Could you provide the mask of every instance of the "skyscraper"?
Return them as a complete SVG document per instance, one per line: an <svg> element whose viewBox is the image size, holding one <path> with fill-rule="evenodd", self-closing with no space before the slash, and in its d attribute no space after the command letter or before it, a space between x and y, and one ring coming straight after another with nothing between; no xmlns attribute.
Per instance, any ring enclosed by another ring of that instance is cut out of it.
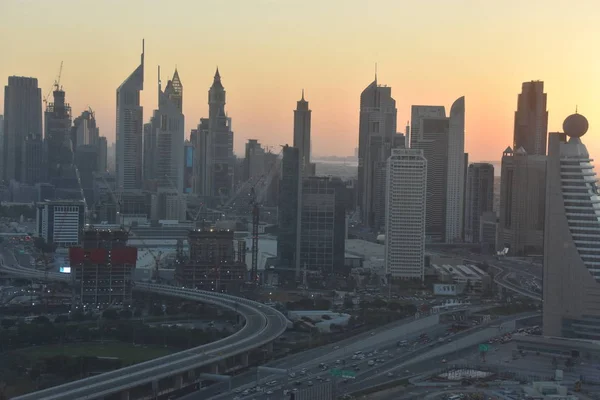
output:
<svg viewBox="0 0 600 400"><path fill-rule="evenodd" d="M600 340L600 275L598 255L600 254L600 214L597 178L590 156L581 138L587 131L588 123L584 116L575 114L566 118L563 124L564 133L550 133L549 138L546 181L546 206L544 240L543 307L543 335L550 336Z"/></svg>
<svg viewBox="0 0 600 400"><path fill-rule="evenodd" d="M28 163L32 164L26 158L27 154L34 154L26 151L25 141L28 137L38 142L42 141L42 115L41 92L36 78L11 76L5 89L4 106L4 147L3 151L4 179L9 180L13 179L24 183Z"/></svg>
<svg viewBox="0 0 600 400"><path fill-rule="evenodd" d="M522 83L522 92L518 97L518 105L515 114L513 149L517 150L522 147L529 155L546 155L548 112L546 109L547 100L547 96L544 92L544 82L540 81L532 81Z"/></svg>
<svg viewBox="0 0 600 400"><path fill-rule="evenodd" d="M71 124L72 120L71 113L71 108L69 104L65 103L65 92L56 84L53 93L54 102L48 103L44 114L45 120L45 141L47 153L48 177L51 180L60 176L62 167L73 163L74 151L71 139Z"/></svg>
<svg viewBox="0 0 600 400"><path fill-rule="evenodd" d="M427 163L427 192L426 235L429 240L440 242L445 240L446 222L446 212L448 148L449 121L445 116L445 109L441 106L412 106L411 121L411 148L422 150Z"/></svg>
<svg viewBox="0 0 600 400"><path fill-rule="evenodd" d="M77 147L85 145L96 145L99 139L99 129L97 126L95 118L95 113L91 109L83 112L73 121L74 129L74 142L75 152Z"/></svg>
<svg viewBox="0 0 600 400"><path fill-rule="evenodd" d="M320 177L307 177L302 180L301 197L301 217L298 222L300 226L300 267L309 271L322 282L322 278L344 274L345 250L345 220L346 213L343 193L344 185L340 178Z"/></svg>
<svg viewBox="0 0 600 400"><path fill-rule="evenodd" d="M246 145L245 151L244 168L243 174L244 172L243 180L247 180L251 178L255 178L257 179L265 173L265 160L265 151L260 144L257 139L249 139Z"/></svg>
<svg viewBox="0 0 600 400"><path fill-rule="evenodd" d="M387 176L385 262L386 272L394 278L408 279L413 278L424 279L424 258L427 191L427 161L423 155L423 150L417 149L392 149L392 156L388 159Z"/></svg>
<svg viewBox="0 0 600 400"><path fill-rule="evenodd" d="M466 191L465 224L465 242L476 243L480 241L480 224L481 218L484 213L493 211L493 204L494 168L492 164L486 163L475 163L468 166Z"/></svg>
<svg viewBox="0 0 600 400"><path fill-rule="evenodd" d="M143 88L144 78L144 46L143 44L140 64L133 72L121 85L117 90L116 119L116 173L118 190L130 190L141 189L142 183L142 142L143 108L140 104L140 92Z"/></svg>
<svg viewBox="0 0 600 400"><path fill-rule="evenodd" d="M294 121L293 144L294 147L299 149L300 155L300 167L304 176L308 176L315 175L310 161L311 159L311 115L312 111L309 108L309 103L304 98L304 90L302 90L302 98L297 103L297 107L294 111Z"/></svg>
<svg viewBox="0 0 600 400"><path fill-rule="evenodd" d="M108 171L107 167L107 141L106 137L100 136L98 139L98 165L97 163L98 169L97 173L104 173Z"/></svg>
<svg viewBox="0 0 600 400"><path fill-rule="evenodd" d="M463 238L464 198L464 187L465 183L464 168L464 147L465 125L465 99L463 95L452 104L450 112L449 121L448 152L447 178L446 211L446 223L445 242L460 242Z"/></svg>
<svg viewBox="0 0 600 400"><path fill-rule="evenodd" d="M463 239L464 188L465 183L464 168L465 159L464 150L465 104L464 97L460 97L452 105L449 117L445 116L445 108L441 106L413 106L411 112L411 129L410 142L411 148L422 149L424 156L427 160L427 182L428 194L426 231L429 238L434 241L455 242Z"/></svg>
<svg viewBox="0 0 600 400"><path fill-rule="evenodd" d="M184 129L184 116L181 109L183 88L177 70L175 70L173 78L168 81L164 91L161 86L160 76L158 82L158 110L154 111L151 124L156 138L155 147L153 151L154 159L150 161L156 165L156 179L159 188L175 190L179 193L183 193L183 166L185 134Z"/></svg>
<svg viewBox="0 0 600 400"><path fill-rule="evenodd" d="M498 230L499 249L509 248L509 255L541 255L543 250L545 194L546 156L540 155L529 155L522 147L514 151L509 147L503 152L501 170L500 207Z"/></svg>
<svg viewBox="0 0 600 400"><path fill-rule="evenodd" d="M201 119L197 129L192 132L196 149L196 154L198 162L199 180L200 180L198 194L204 196L223 199L230 195L233 185L233 174L235 159L233 153L233 141L234 135L231 129L231 120L225 112L226 92L222 84L220 74L217 67L212 86L209 90L209 117Z"/></svg>
<svg viewBox="0 0 600 400"><path fill-rule="evenodd" d="M4 119L3 115L0 115L0 154L3 159L4 156ZM3 162L0 162L0 178L4 176L3 172L4 168Z"/></svg>
<svg viewBox="0 0 600 400"><path fill-rule="evenodd" d="M375 183L378 163L385 162L390 155L390 145L392 138L396 134L397 112L395 100L391 96L391 88L386 86L379 86L376 79L361 93L360 102L358 168L358 205L361 210L362 223L374 229L378 229L375 222L374 201Z"/></svg>
<svg viewBox="0 0 600 400"><path fill-rule="evenodd" d="M291 269L296 269L299 247L298 242L300 194L301 178L299 149L285 145L282 151L281 177L279 182L278 217L279 233L277 239L277 256L280 266Z"/></svg>

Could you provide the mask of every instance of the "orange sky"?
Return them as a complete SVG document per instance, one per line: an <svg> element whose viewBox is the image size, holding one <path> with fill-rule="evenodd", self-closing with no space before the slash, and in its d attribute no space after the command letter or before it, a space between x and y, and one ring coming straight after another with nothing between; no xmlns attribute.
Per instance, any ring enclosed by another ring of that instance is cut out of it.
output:
<svg viewBox="0 0 600 400"><path fill-rule="evenodd" d="M390 85L398 107L398 130L402 131L413 104L450 105L455 98L466 95L466 148L472 160L498 160L512 138L514 113L521 82L534 79L545 80L548 95L549 131L560 130L564 118L576 109L590 120L590 132L584 139L592 155L600 154L600 135L595 134L596 121L600 121L600 58L597 54L600 43L600 1L580 0L575 4L565 0L368 0L187 0L104 0L0 1L0 78L5 85L9 75L37 76L44 96L50 89L61 61L65 62L61 81L75 116L90 106L95 110L102 134L114 141L116 88L138 64L142 37L146 40L146 74L143 100L145 121L149 119L157 103L156 66L161 65L164 83L177 65L184 87L184 113L186 117L186 135L207 112L207 93L217 64L228 96L227 110L233 121L236 154L242 154L243 143L253 137L270 146L291 143L293 110L303 87L313 113L312 139L314 155L352 155L358 141L358 113L360 92L373 80L374 62L378 63L380 83Z"/></svg>

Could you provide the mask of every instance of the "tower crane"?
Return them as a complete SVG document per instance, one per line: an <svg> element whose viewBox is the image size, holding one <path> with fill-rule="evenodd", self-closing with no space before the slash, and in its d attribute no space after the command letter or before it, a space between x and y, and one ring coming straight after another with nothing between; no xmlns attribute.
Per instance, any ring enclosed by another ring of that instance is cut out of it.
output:
<svg viewBox="0 0 600 400"><path fill-rule="evenodd" d="M48 99L54 90L59 90L63 87L60 86L60 82L62 73L63 66L63 62L62 60L60 66L59 71L57 77L48 93L43 99L44 104L47 105L47 103Z"/></svg>
<svg viewBox="0 0 600 400"><path fill-rule="evenodd" d="M254 185L250 188L250 204L252 208L252 242L251 255L252 259L251 268L251 283L257 283L258 279L258 240L260 216L260 205L274 177L280 168L279 155L266 175L266 183L257 194Z"/></svg>

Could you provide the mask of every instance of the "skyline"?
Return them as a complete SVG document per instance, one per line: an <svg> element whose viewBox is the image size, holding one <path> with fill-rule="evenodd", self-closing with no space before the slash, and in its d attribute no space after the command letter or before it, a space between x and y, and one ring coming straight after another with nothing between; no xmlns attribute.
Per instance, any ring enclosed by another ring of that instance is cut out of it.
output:
<svg viewBox="0 0 600 400"><path fill-rule="evenodd" d="M75 116L90 107L95 110L101 135L115 142L115 90L137 64L143 38L146 42L146 75L142 101L145 123L157 107L155 66L162 65L164 81L176 66L186 89L184 107L186 140L208 109L207 98L215 68L219 66L228 99L227 110L233 121L235 154L242 156L245 142L251 138L271 147L293 142L293 111L303 89L313 111L312 136L314 155L351 156L358 144L358 122L360 93L372 82L377 62L379 82L390 86L398 108L398 130L403 131L412 105L442 105L448 108L456 98L464 95L467 100L465 150L473 161L501 159L502 151L513 142L514 114L523 81L543 80L548 98L549 132L562 130L562 116L572 114L576 107L592 121L600 117L594 106L600 92L600 80L594 75L600 65L599 59L587 54L599 43L593 30L594 16L600 12L600 5L590 0L581 2L576 9L565 2L533 0L524 4L510 0L501 5L464 0L447 4L436 2L437 6L380 0L368 6L359 1L334 1L324 4L309 0L302 5L281 1L257 0L252 2L228 1L240 10L233 14L225 4L180 1L162 10L153 2L130 1L125 4L111 0L97 4L60 0L47 4L39 1L1 3L0 11L5 17L0 30L0 42L7 55L0 66L0 77L5 86L10 75L37 77L44 97L57 75L61 60L64 64L61 82ZM593 121L588 146L592 155L600 152L600 138L595 138ZM110 22L110 30L106 24L91 24L76 15L91 15ZM422 34L421 19L409 17L428 13L427 34ZM55 24L60 19L75 19L75 24ZM41 35L61 41L39 40ZM202 24L197 23L197 15L203 15Z"/></svg>

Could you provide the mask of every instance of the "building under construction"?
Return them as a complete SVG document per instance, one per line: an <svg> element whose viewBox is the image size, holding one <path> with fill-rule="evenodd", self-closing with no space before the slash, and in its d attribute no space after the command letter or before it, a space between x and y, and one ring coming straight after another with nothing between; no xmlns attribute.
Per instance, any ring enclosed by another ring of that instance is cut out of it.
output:
<svg viewBox="0 0 600 400"><path fill-rule="evenodd" d="M70 263L74 281L74 305L104 309L113 306L121 307L130 305L132 300L132 289L133 273L137 259L137 248L127 246L128 232L121 229L92 229L84 231L82 247L71 247L69 253Z"/></svg>
<svg viewBox="0 0 600 400"><path fill-rule="evenodd" d="M248 273L245 261L246 245L244 240L236 243L233 230L222 230L210 229L208 230L198 230L190 231L188 238L189 248L189 258L184 262L176 266L176 279L181 286L213 291L232 293L238 292L248 279Z"/></svg>

